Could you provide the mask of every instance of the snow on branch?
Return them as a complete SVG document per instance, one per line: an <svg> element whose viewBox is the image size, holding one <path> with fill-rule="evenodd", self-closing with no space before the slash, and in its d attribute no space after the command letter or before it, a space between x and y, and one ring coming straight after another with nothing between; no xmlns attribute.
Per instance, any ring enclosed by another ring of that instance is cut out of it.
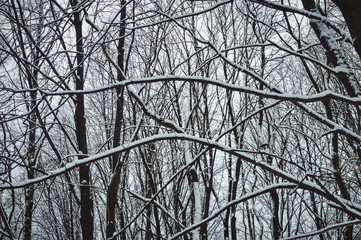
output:
<svg viewBox="0 0 361 240"><path fill-rule="evenodd" d="M339 223L332 225L326 227L313 232L302 234L296 236L288 237L280 239L281 240L286 240L306 238L314 236L319 235L328 231L338 228L349 226L361 223L361 220L354 220L350 221Z"/></svg>
<svg viewBox="0 0 361 240"><path fill-rule="evenodd" d="M186 228L182 231L168 238L168 240L177 239L189 232L212 220L217 217L222 213L233 206L246 201L253 198L263 194L265 194L275 189L288 189L297 187L297 185L292 183L276 183L278 184L273 184L268 186L264 188L248 194L229 202L225 205L221 207L210 216L202 220L202 221L192 225Z"/></svg>
<svg viewBox="0 0 361 240"><path fill-rule="evenodd" d="M6 183L0 185L0 189L11 189L20 188L51 179L83 165L95 162L105 158L117 152L124 152L132 149L155 141L170 140L186 140L191 141L211 147L238 157L245 161L272 173L292 183L297 184L299 188L311 191L324 197L342 208L346 212L361 219L361 205L352 202L337 196L331 195L321 187L311 181L299 178L265 162L259 161L256 157L220 143L211 139L207 139L185 134L174 133L170 134L160 134L138 140L106 151L102 153L93 155L83 159L79 159L65 165L65 166L52 171L49 171L47 175L15 183Z"/></svg>
<svg viewBox="0 0 361 240"><path fill-rule="evenodd" d="M46 96L63 95L73 95L90 94L125 86L136 84L179 81L188 82L195 82L211 84L212 85L236 92L248 93L263 97L286 101L307 103L333 99L345 102L357 106L361 105L361 97L350 97L327 90L316 94L306 95L308 96L284 93L270 92L265 91L242 86L230 83L223 82L219 80L205 77L193 76L186 76L166 75L164 76L160 76L134 79L130 79L96 88L91 89L79 90L53 91L49 91L40 89L24 89L18 90L7 88L3 89L11 92L18 93L38 91ZM333 70L337 72L337 69Z"/></svg>
<svg viewBox="0 0 361 240"><path fill-rule="evenodd" d="M278 3L273 1L265 0L251 0L249 1L254 2L268 7L282 11L290 12L299 14L308 17L308 18L318 20L324 23L336 31L342 36L343 36L345 40L351 42L349 43L353 44L353 40L348 32L347 32L333 23L326 17L321 15L321 14L294 7L287 5Z"/></svg>

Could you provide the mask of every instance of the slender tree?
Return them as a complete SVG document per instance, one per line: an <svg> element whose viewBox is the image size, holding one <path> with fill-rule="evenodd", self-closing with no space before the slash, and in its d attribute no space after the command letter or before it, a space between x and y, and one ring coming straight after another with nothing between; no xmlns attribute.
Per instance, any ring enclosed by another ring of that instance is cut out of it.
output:
<svg viewBox="0 0 361 240"><path fill-rule="evenodd" d="M90 165L84 165L79 168L80 194L80 205L81 213L80 218L82 234L82 240L91 240L94 236L93 199L90 186L91 186L91 180ZM76 52L76 69L74 73L75 85L75 90L83 90L85 82L84 67L85 56L83 41L83 23L81 11L82 5L76 0L70 1L73 13L73 22L75 30ZM77 95L75 103L75 113L74 117L75 121L75 130L79 153L79 159L82 159L88 155L87 130L85 114L85 106L84 95Z"/></svg>

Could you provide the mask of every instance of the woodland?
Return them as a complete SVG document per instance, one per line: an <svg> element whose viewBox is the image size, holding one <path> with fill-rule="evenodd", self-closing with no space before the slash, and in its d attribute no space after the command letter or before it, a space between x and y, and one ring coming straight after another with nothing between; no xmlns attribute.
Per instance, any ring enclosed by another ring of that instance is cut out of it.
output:
<svg viewBox="0 0 361 240"><path fill-rule="evenodd" d="M361 2L354 0L50 0L0 0L0 240L13 239L65 240L156 239L209 240L215 239L236 240L296 239L345 240L361 240Z"/></svg>

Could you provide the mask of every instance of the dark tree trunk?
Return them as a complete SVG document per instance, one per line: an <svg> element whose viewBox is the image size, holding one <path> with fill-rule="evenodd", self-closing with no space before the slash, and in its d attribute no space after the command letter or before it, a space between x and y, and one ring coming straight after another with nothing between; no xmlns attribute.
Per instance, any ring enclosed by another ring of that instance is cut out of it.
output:
<svg viewBox="0 0 361 240"><path fill-rule="evenodd" d="M279 198L278 194L276 190L271 190L270 193L273 203L273 215L272 219L273 225L273 239L278 240L280 237L281 232L279 214Z"/></svg>
<svg viewBox="0 0 361 240"><path fill-rule="evenodd" d="M112 237L116 229L115 226L115 210L118 197L118 187L120 182L121 170L121 162L119 152L112 155L111 163L113 174L111 181L108 187L107 196L107 223L106 234L107 238L113 239ZM118 45L117 47L118 55L117 63L119 68L117 71L117 81L119 82L125 80L124 71L124 48L126 8L126 4L124 0L123 0L121 4L121 20ZM114 134L113 141L113 147L116 147L120 145L120 140L123 117L123 89L117 88L117 97L116 110ZM121 239L125 239L125 231L122 232ZM124 219L120 219L120 223L124 223ZM119 218L123 218L122 213Z"/></svg>
<svg viewBox="0 0 361 240"><path fill-rule="evenodd" d="M338 66L350 68L346 62L340 49L334 46L334 39L329 39L329 36L325 35L321 30L323 28L323 24L326 28L327 26L319 20L310 20L310 24L316 35L319 39L324 49L325 49L328 60L333 67L337 67ZM360 89L357 78L351 73L341 71L337 73L337 77L344 87L349 95L349 96L354 97L360 94ZM323 14L319 9L314 0L302 0L303 5L306 10L311 11L315 11L320 14Z"/></svg>
<svg viewBox="0 0 361 240"><path fill-rule="evenodd" d="M32 91L29 95L30 99L27 109L30 113L28 120L28 139L27 154L26 158L28 162L27 163L27 179L33 179L35 175L36 155L36 129L37 123L36 121L37 93ZM34 185L30 185L25 188L25 211L24 215L25 219L24 226L24 236L23 236L25 240L30 240L32 233L32 224L34 201L33 203L34 195ZM23 36L23 32L21 28L24 24L23 25L23 20L24 16L22 6L17 2L18 5L15 4L15 1L11 1L11 6L13 10L13 17L17 28L14 30L18 32L17 33L19 42L19 46L23 59L30 59L31 57L26 53L25 46L26 37ZM33 64L33 72L31 72L32 66L26 63L25 70L25 78L28 82L29 88L37 88L37 80L39 61L39 52L35 51L34 57L30 60ZM23 66L19 66L20 68ZM29 34L28 32L25 33Z"/></svg>
<svg viewBox="0 0 361 240"><path fill-rule="evenodd" d="M358 54L361 59L361 32L360 28L361 24L361 1L357 0L332 0L339 8L340 9L347 24L352 37L354 41L354 47Z"/></svg>
<svg viewBox="0 0 361 240"><path fill-rule="evenodd" d="M90 165L84 165L79 168L81 203L81 213L80 220L82 232L82 240L92 240L93 238L94 227L93 218L93 203L90 188ZM73 23L75 28L76 38L76 46L77 52L76 56L77 64L77 68L75 78L76 86L76 90L82 90L84 87L84 69L83 65L84 57L83 41L82 28L82 22L80 13L77 9L77 0L71 1L74 11L74 19ZM85 155L83 156L79 156L79 160L88 154L86 132L86 128L84 96L82 95L77 95L76 99L75 118L76 136L78 144L78 149L80 153Z"/></svg>
<svg viewBox="0 0 361 240"><path fill-rule="evenodd" d="M37 126L36 119L36 92L30 93L31 103L29 107L28 107L31 112L29 119L29 142L27 156L28 162L27 171L27 175L28 179L33 179L35 176L36 154L36 124ZM34 192L34 185L31 185L25 188L25 215L24 238L26 240L30 240L32 231L32 220L33 210L34 202L33 204ZM28 79L30 88L36 86L35 78L37 74L32 76L28 71Z"/></svg>

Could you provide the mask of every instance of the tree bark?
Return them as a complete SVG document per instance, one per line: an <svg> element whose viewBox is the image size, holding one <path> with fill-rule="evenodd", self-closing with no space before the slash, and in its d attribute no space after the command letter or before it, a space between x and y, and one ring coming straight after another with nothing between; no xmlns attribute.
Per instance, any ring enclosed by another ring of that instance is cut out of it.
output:
<svg viewBox="0 0 361 240"><path fill-rule="evenodd" d="M340 71L336 74L339 80L342 84L346 90L350 97L354 97L359 96L361 91L358 81L352 71L345 59L338 44L332 36L329 30L327 25L319 20L314 20L310 19L310 24L316 35L319 39L322 45L326 52L327 57L330 63L334 67L340 67L345 68L349 71ZM322 15L323 14L319 9L314 0L302 0L303 5L306 10L315 12Z"/></svg>
<svg viewBox="0 0 361 240"><path fill-rule="evenodd" d="M349 29L351 36L354 40L354 44L353 45L360 58L361 58L361 33L360 29L361 23L361 2L356 0L332 0L339 8L341 11Z"/></svg>
<svg viewBox="0 0 361 240"><path fill-rule="evenodd" d="M112 155L111 164L113 175L107 191L107 222L106 235L108 239L113 239L113 235L116 229L115 226L115 210L118 197L118 188L120 181L121 171L121 167L120 154L116 153ZM124 71L124 57L125 53L124 49L125 45L125 32L126 4L125 0L122 0L121 7L121 17L120 24L119 39L117 48L118 56L117 63L119 68L117 71L117 81L120 82L125 80ZM117 91L116 114L115 118L113 143L113 147L116 147L120 145L120 141L121 131L123 119L123 88L118 88ZM121 239L125 239L125 231L122 232ZM120 219L120 223L124 223L124 219ZM119 217L123 218L122 213Z"/></svg>
<svg viewBox="0 0 361 240"><path fill-rule="evenodd" d="M93 238L94 227L93 218L93 202L90 189L91 180L90 177L90 165L82 165L79 169L81 204L80 202L81 213L80 220L82 232L82 240L92 240ZM77 52L76 56L77 64L77 68L75 78L76 86L76 90L83 90L85 81L84 76L84 69L83 65L84 57L83 41L82 26L82 22L80 12L77 8L77 0L75 0L70 2L75 12L73 13L74 19L73 23L75 28L76 38L76 46ZM79 153L85 156L79 156L79 159L84 158L88 153L86 133L85 105L84 100L84 95L79 94L76 98L75 119L76 135Z"/></svg>
<svg viewBox="0 0 361 240"><path fill-rule="evenodd" d="M335 43L331 36L327 34L328 28L325 24L318 20L311 20L310 24L320 41L326 52L328 62L334 66L346 66L350 71L350 67L347 64L339 47ZM350 201L350 196L340 171L340 161L338 153L338 142L339 140L338 133L333 133L332 138L332 163L334 170L334 176L337 184L341 192L342 197ZM349 95L354 97L360 95L360 89L356 79L351 70L349 73L341 72L338 73L337 76ZM302 0L303 5L306 10L311 11L316 11L321 14L319 8L316 4L314 0ZM324 103L328 119L333 120L332 111L330 105L331 101L326 103ZM344 235L346 239L352 239L353 231L353 226L348 226Z"/></svg>

